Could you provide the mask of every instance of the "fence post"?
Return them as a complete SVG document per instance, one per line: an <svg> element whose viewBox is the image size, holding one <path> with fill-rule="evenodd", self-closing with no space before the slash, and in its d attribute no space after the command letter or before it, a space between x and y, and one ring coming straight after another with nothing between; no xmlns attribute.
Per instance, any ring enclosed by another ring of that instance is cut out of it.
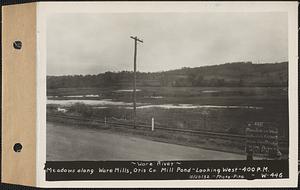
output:
<svg viewBox="0 0 300 190"><path fill-rule="evenodd" d="M105 127L107 126L106 115L104 119Z"/></svg>
<svg viewBox="0 0 300 190"><path fill-rule="evenodd" d="M154 118L152 116L152 123L151 128L153 132L154 130Z"/></svg>

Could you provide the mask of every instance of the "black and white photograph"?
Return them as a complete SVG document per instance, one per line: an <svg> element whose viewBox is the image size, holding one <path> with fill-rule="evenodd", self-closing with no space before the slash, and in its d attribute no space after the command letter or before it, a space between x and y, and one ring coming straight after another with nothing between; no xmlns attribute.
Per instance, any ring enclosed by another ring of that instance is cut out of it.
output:
<svg viewBox="0 0 300 190"><path fill-rule="evenodd" d="M288 117L288 32L286 13L145 13L59 14L49 17L47 24L47 161L69 160L228 160L261 159L288 159L289 122Z"/></svg>
<svg viewBox="0 0 300 190"><path fill-rule="evenodd" d="M299 184L300 164L299 155L298 74L299 70L298 41L299 33L298 13L299 3L290 1L98 1L58 1L54 2L19 1L4 3L1 8L2 44L2 93L1 182L5 184L44 188L234 188L296 188Z"/></svg>
<svg viewBox="0 0 300 190"><path fill-rule="evenodd" d="M291 80L291 74L295 68L294 56L291 41L291 17L289 11L280 11L279 5L267 11L255 4L248 10L245 5L239 4L194 4L179 4L139 3L133 8L130 3L94 4L83 3L78 5L66 3L60 8L58 4L41 15L39 39L42 39L40 56L46 70L41 69L41 86L45 81L44 94L45 126L39 134L45 130L45 142L41 140L45 158L41 159L45 165L46 181L77 180L118 180L221 179L242 179L287 178L293 176L289 162L293 157L291 137L295 131L294 118L296 112L291 111L292 102L291 85L295 86L295 81ZM71 174L66 178L55 169L60 168L68 173L73 167L84 170L84 174ZM43 121L43 110L41 109L41 121ZM207 175L210 171L216 173Z"/></svg>

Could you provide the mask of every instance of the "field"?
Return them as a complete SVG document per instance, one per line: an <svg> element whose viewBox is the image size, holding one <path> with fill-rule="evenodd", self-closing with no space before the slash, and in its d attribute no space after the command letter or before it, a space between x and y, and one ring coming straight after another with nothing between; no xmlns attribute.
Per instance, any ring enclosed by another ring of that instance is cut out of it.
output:
<svg viewBox="0 0 300 190"><path fill-rule="evenodd" d="M203 141L210 140L190 134L173 133L171 134L158 130L151 133L150 127L152 118L154 118L155 126L178 129L196 130L241 135L245 135L245 130L249 122L273 122L278 129L280 139L287 140L289 131L288 118L288 95L287 88L273 87L138 87L137 96L137 123L144 125L149 126L149 130L145 131L129 129L116 130L117 133L135 135L153 140L173 143L222 150L232 152L243 152L243 146L237 142L227 141L220 139L210 139L211 143ZM132 89L116 86L115 87L99 88L70 88L48 89L47 94L48 99L47 104L47 114L52 114L110 121L114 120L120 122L131 124L133 119L132 98ZM73 122L68 120L60 120L57 118L49 117L46 119L56 122ZM287 154L287 145L280 147L284 154Z"/></svg>

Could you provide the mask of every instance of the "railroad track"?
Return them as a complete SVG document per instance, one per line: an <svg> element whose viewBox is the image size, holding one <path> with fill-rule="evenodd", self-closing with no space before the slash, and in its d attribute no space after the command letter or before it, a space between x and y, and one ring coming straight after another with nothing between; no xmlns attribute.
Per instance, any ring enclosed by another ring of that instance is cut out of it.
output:
<svg viewBox="0 0 300 190"><path fill-rule="evenodd" d="M202 135L206 136L215 137L223 139L238 140L246 140L247 137L244 135L233 134L216 132L200 130L194 130L186 129L172 128L159 124L155 124L155 129L163 130L173 132L189 133L194 134ZM71 116L54 114L47 114L47 117L53 117L65 119L69 119L84 122L88 122L94 124L105 124L112 125L116 127L133 127L132 123L123 123L111 121L107 121L98 119L89 119L75 116ZM151 129L151 125L148 125L144 123L142 124L138 124L134 125L138 128L142 128ZM284 144L288 143L288 140L281 138L279 138L279 143Z"/></svg>

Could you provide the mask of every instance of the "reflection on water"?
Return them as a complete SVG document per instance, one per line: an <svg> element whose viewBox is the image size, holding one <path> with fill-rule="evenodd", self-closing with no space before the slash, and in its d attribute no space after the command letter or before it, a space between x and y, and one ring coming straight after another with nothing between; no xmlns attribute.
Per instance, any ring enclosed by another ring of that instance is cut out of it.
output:
<svg viewBox="0 0 300 190"><path fill-rule="evenodd" d="M85 95L85 97L99 97L99 95Z"/></svg>
<svg viewBox="0 0 300 190"><path fill-rule="evenodd" d="M128 103L119 101L112 101L111 99L93 100L54 100L48 99L47 102L47 104L57 104L67 106L69 106L76 103L83 103L87 105L93 105L91 106L102 105L121 106L125 106L132 105L132 103Z"/></svg>
<svg viewBox="0 0 300 190"><path fill-rule="evenodd" d="M96 106L98 107L94 107L92 108L101 109L105 109L109 107L101 106Z"/></svg>
<svg viewBox="0 0 300 190"><path fill-rule="evenodd" d="M81 95L71 95L69 96L65 96L63 97L75 98L80 97L78 98L83 97L85 96Z"/></svg>
<svg viewBox="0 0 300 190"><path fill-rule="evenodd" d="M162 99L164 97L162 96L150 96L150 98L155 99Z"/></svg>
<svg viewBox="0 0 300 190"><path fill-rule="evenodd" d="M176 105L172 104L165 104L161 105L149 105L139 106L136 108L141 109L154 108L171 109L193 109L204 108L221 109L263 109L262 107L246 106L227 106L209 105L202 105L184 104L180 104Z"/></svg>
<svg viewBox="0 0 300 190"><path fill-rule="evenodd" d="M227 106L219 105L206 105L186 104L169 104L151 105L148 103L137 103L137 109L157 108L166 109L197 109L201 108L222 109L263 109L263 107L247 106L239 106L231 105ZM102 106L126 106L123 108L128 109L132 109L132 102L113 101L112 99L92 100L58 100L48 99L46 104L57 104L63 106L71 106L72 104L79 103L83 103L87 105L95 106L99 106L95 108L99 108L102 109L107 108Z"/></svg>
<svg viewBox="0 0 300 190"><path fill-rule="evenodd" d="M113 92L133 92L133 89L123 89L121 90L116 90ZM142 90L140 90L140 89L136 89L137 92Z"/></svg>
<svg viewBox="0 0 300 190"><path fill-rule="evenodd" d="M220 91L212 90L205 90L201 92L204 93L215 93Z"/></svg>
<svg viewBox="0 0 300 190"><path fill-rule="evenodd" d="M61 96L47 96L47 98L57 98L61 97L66 98L64 97L69 98L81 98L88 97L86 98L95 97L101 97L99 95L95 95L91 94L92 95L75 95Z"/></svg>

